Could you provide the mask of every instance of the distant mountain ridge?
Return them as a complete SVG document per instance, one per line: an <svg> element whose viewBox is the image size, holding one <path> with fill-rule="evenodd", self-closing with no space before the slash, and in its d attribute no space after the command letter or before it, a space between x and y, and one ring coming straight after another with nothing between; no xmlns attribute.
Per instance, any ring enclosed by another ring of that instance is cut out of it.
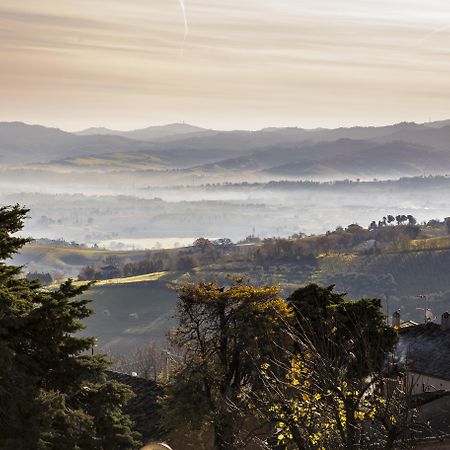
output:
<svg viewBox="0 0 450 450"><path fill-rule="evenodd" d="M407 122L377 127L355 127L331 129L277 128L267 128L256 131L237 130L231 131L209 130L183 123L149 127L139 130L121 132L104 128L93 128L77 133L70 133L58 129L15 122L0 122L0 165L49 164L84 170L90 169L161 170L181 169L192 172L219 173L226 177L227 173L248 172L270 175L305 178L318 177L360 177L377 176L383 173L390 176L408 176L423 173L450 173L450 120L420 124Z"/></svg>
<svg viewBox="0 0 450 450"><path fill-rule="evenodd" d="M207 133L210 131L199 127L183 123L176 123L159 126L151 126L141 129L126 131L121 131L100 127L89 128L75 133L80 136L103 135L121 136L126 138L145 141L149 141L182 135L188 135L194 133L198 134Z"/></svg>
<svg viewBox="0 0 450 450"><path fill-rule="evenodd" d="M75 156L79 157L103 154L108 152L131 151L143 151L152 149L151 144L128 139L118 136L101 136L97 135L87 136L80 136L54 128L49 128L38 125L30 125L19 122L1 122L0 127L0 164L20 164L43 163Z"/></svg>

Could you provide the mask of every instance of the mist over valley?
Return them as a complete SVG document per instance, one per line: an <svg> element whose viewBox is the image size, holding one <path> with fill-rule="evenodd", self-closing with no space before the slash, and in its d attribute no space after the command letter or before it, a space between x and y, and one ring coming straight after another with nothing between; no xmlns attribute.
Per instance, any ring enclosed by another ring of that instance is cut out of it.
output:
<svg viewBox="0 0 450 450"><path fill-rule="evenodd" d="M74 133L16 122L0 124L0 203L5 204L22 204L31 210L22 234L36 239L14 257L14 262L23 266L24 274L49 273L56 282L67 277L99 277L107 280L91 290L97 314L90 319L87 334L95 332L103 349L117 353L130 351L149 339L164 342L174 305L174 287L185 279L230 279L243 273L256 283L282 283L287 294L297 285L313 280L333 283L353 296L377 295L382 297L388 312L401 296L414 294L389 265L377 275L368 274L364 265L333 262L334 252L358 255L373 239L371 234L337 250L322 250L315 242L309 250L295 250L291 256L271 256L270 246L293 245L307 235L313 243L325 233L341 233L357 224L365 229L374 222L382 226L389 214L412 217L419 224L438 223L436 232L424 225L421 235L429 247L446 252L445 240L433 244L429 239L444 239L442 220L449 215L450 161L450 126L447 120L422 124L404 123L379 127L358 127L331 129L269 128L256 131L217 131L184 124L175 124L125 132L96 128ZM206 253L194 244L200 237L209 242L229 242L235 247L216 245ZM408 317L417 318L416 306L405 300L402 304ZM406 248L391 237L385 245L388 252ZM158 300L158 310L152 308L144 299L154 291ZM133 301L121 302L124 293L137 288ZM118 309L116 320L109 319L113 309L113 303ZM450 282L440 284L439 291L450 290ZM428 291L438 296L434 285Z"/></svg>

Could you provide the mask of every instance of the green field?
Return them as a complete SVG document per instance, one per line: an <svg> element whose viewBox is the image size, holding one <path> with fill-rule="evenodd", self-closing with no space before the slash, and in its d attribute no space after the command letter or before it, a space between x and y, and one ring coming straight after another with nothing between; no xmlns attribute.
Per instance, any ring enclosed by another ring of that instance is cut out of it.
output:
<svg viewBox="0 0 450 450"><path fill-rule="evenodd" d="M59 271L68 276L76 277L83 266L90 265L95 265L100 264L106 257L115 257L119 262L144 260L149 252L148 250L116 251L100 249L84 248L76 248L34 244L32 243L25 246L13 259L13 263L19 265L24 265L28 268L42 272L47 271Z"/></svg>
<svg viewBox="0 0 450 450"><path fill-rule="evenodd" d="M141 275L100 280L95 281L93 286L97 287L106 286L112 286L132 284L141 284L158 281L170 281L175 278L175 273L167 272L156 272L152 273L146 274ZM61 281L56 281L53 283L45 287L47 289L54 289L58 287L61 283ZM76 281L72 281L75 286L81 286L89 282L87 281Z"/></svg>
<svg viewBox="0 0 450 450"><path fill-rule="evenodd" d="M402 296L409 296L423 294L429 294L450 289L450 250L427 250L423 251L412 251L371 255L338 255L321 258L320 274L326 276L337 273L357 273L370 274L376 276L391 274L395 280L397 295Z"/></svg>
<svg viewBox="0 0 450 450"><path fill-rule="evenodd" d="M166 333L174 324L172 317L176 303L177 296L175 291L163 281L147 281L145 282L100 284L91 288L84 296L92 300L91 307L94 311L93 315L84 321L86 328L81 334L95 336L99 339L97 351L110 352L117 354L128 354L152 341L164 346Z"/></svg>

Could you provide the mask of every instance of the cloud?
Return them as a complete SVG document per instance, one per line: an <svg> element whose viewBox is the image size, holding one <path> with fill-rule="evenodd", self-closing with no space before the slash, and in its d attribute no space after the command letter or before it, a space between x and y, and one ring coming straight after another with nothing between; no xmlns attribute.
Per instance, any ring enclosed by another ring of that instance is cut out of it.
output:
<svg viewBox="0 0 450 450"><path fill-rule="evenodd" d="M445 109L437 93L450 91L450 82L446 77L449 67L445 53L449 48L449 33L437 32L450 16L450 7L444 2L433 0L427 10L419 0L377 1L344 0L340 2L328 0L304 1L286 0L189 0L189 25L184 4L162 0L131 0L127 2L116 0L44 0L40 2L4 0L1 8L0 57L2 64L0 83L4 111L25 118L36 107L32 104L50 96L55 117L63 117L70 105L70 117L84 117L88 100L90 113L108 121L118 117L124 106L136 118L150 114L162 119L214 120L239 123L243 120L264 125L289 120L310 120L319 125L333 117L338 121L345 117L359 119L363 108L365 117L375 119L383 114L383 109L398 118L424 102L435 117L439 116ZM180 58L180 7L183 14L185 36L189 31L189 44ZM422 38L427 44L432 39L440 44L430 51L428 46L415 47Z"/></svg>

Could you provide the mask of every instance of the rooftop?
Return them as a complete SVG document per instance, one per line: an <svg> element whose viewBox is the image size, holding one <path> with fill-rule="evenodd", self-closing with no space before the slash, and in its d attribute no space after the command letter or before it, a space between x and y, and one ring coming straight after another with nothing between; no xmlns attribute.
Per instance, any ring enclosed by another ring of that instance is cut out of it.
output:
<svg viewBox="0 0 450 450"><path fill-rule="evenodd" d="M443 330L440 324L431 323L421 324L413 326L401 327L399 331L399 343L397 349L398 354L407 363L409 370L415 372L443 379L450 380L450 329Z"/></svg>
<svg viewBox="0 0 450 450"><path fill-rule="evenodd" d="M130 387L135 395L124 407L124 412L130 416L135 423L135 430L141 432L144 442L157 439L161 436L161 431L159 428L159 407L156 400L161 391L155 382L139 377L113 371L107 371L107 375L110 379L124 384Z"/></svg>

